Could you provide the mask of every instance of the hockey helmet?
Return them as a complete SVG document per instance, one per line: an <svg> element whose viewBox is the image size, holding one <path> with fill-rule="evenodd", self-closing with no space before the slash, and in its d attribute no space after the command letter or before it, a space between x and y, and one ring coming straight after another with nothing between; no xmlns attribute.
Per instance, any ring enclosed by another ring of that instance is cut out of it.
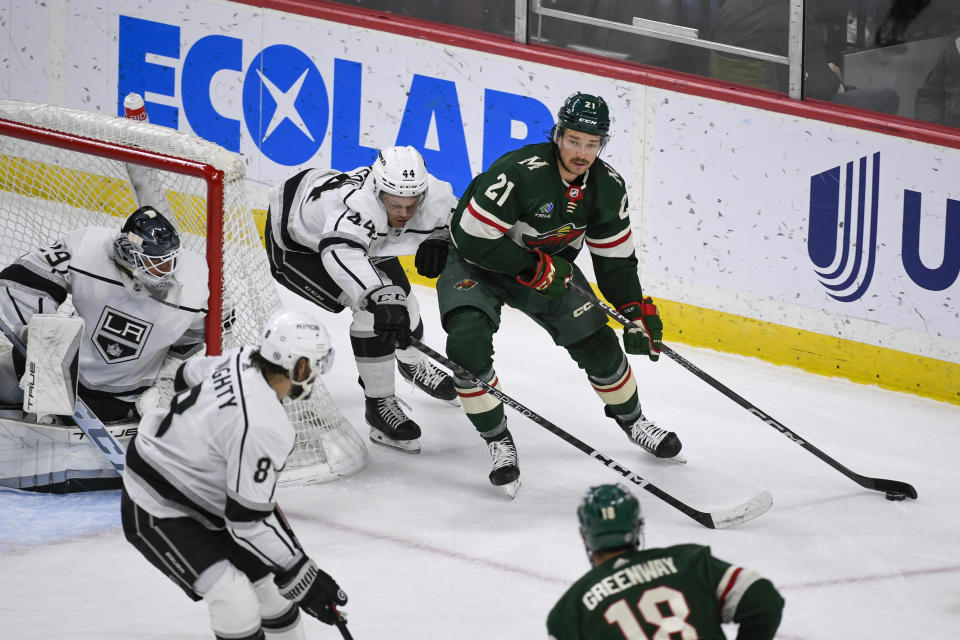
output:
<svg viewBox="0 0 960 640"><path fill-rule="evenodd" d="M581 534L588 553L609 549L639 546L642 534L643 521L639 500L626 488L620 483L594 486L587 491L577 510Z"/></svg>
<svg viewBox="0 0 960 640"><path fill-rule="evenodd" d="M602 140L606 141L610 126L610 119L608 105L602 97L579 92L567 98L557 115L557 121L558 127L601 136Z"/></svg>
<svg viewBox="0 0 960 640"><path fill-rule="evenodd" d="M113 244L114 260L129 271L136 278L150 287L161 289L169 285L173 278L179 265L181 246L179 234L173 224L153 207L143 206L131 214L126 220Z"/></svg>
<svg viewBox="0 0 960 640"><path fill-rule="evenodd" d="M381 150L371 169L377 197L382 192L402 197L414 197L423 195L427 188L427 173L423 159L417 149L411 146L394 146Z"/></svg>
<svg viewBox="0 0 960 640"><path fill-rule="evenodd" d="M331 370L334 358L334 351L329 334L321 323L306 314L295 311L282 310L273 314L266 324L262 336L260 355L265 359L284 368L294 385L290 397L294 400L308 397L318 374L325 374ZM306 358L310 365L310 373L305 380L295 380L295 368L301 358Z"/></svg>

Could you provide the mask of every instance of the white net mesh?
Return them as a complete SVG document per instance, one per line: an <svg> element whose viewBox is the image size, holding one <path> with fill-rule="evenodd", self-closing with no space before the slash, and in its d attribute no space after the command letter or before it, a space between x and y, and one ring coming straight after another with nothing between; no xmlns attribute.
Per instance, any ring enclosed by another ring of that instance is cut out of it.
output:
<svg viewBox="0 0 960 640"><path fill-rule="evenodd" d="M185 249L207 256L208 186L204 179L185 174L177 158L205 164L222 171L223 208L210 214L222 216L222 280L224 308L234 308L236 315L231 331L224 334L223 348L259 342L259 331L271 313L282 306L245 193L243 163L239 157L205 140L146 123L95 113L37 104L0 100L0 119L28 125L41 135L30 140L17 138L9 125L0 122L0 268L24 253L57 240L72 229L94 225L118 228L138 204L152 204L176 223ZM288 404L287 412L297 431L297 444L280 481L298 483L324 481L351 474L364 466L368 457L365 445L334 404L327 390L319 382L309 401ZM163 160L164 170L107 158L113 149L142 150L147 157ZM54 146L53 135L42 130L67 133L76 151ZM138 202L138 197L163 201Z"/></svg>

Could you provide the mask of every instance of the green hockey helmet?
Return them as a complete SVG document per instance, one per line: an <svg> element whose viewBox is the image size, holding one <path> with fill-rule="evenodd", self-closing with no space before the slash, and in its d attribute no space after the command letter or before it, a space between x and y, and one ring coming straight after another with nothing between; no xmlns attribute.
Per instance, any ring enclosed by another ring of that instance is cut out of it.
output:
<svg viewBox="0 0 960 640"><path fill-rule="evenodd" d="M602 97L579 92L567 98L557 115L557 122L559 127L601 136L605 140L608 136L610 125L610 119L608 106Z"/></svg>
<svg viewBox="0 0 960 640"><path fill-rule="evenodd" d="M580 525L580 532L587 550L590 553L609 549L639 546L642 533L643 521L639 500L625 487L619 483L594 486L587 491L580 504L577 512Z"/></svg>

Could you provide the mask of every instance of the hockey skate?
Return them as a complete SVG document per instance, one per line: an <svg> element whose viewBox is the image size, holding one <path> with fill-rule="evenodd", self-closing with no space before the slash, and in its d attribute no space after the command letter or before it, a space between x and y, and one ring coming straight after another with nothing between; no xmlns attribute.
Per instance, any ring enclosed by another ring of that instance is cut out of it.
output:
<svg viewBox="0 0 960 640"><path fill-rule="evenodd" d="M624 429L631 441L640 446L658 458L668 459L680 463L687 463L681 452L682 444L675 433L658 427L653 422L648 420L642 415L630 426L629 431Z"/></svg>
<svg viewBox="0 0 960 640"><path fill-rule="evenodd" d="M391 396L384 398L366 398L365 420L370 426L370 441L376 444L408 453L419 454L421 450L419 440L421 433L419 426L406 415L400 405L408 406L395 396Z"/></svg>
<svg viewBox="0 0 960 640"><path fill-rule="evenodd" d="M680 463L687 463L681 452L682 444L675 433L658 427L655 423L649 420L641 413L633 423L624 423L616 416L607 411L607 415L614 417L618 424L632 442L643 448L654 456Z"/></svg>
<svg viewBox="0 0 960 640"><path fill-rule="evenodd" d="M492 467L489 477L491 483L503 489L512 500L520 488L518 457L515 445L511 435L508 431L495 439L487 440L488 450L493 460Z"/></svg>
<svg viewBox="0 0 960 640"><path fill-rule="evenodd" d="M451 376L435 366L428 359L424 358L414 365L410 365L397 360L398 368L401 375L405 380L412 382L420 389L433 397L444 401L456 406L460 405L457 393Z"/></svg>

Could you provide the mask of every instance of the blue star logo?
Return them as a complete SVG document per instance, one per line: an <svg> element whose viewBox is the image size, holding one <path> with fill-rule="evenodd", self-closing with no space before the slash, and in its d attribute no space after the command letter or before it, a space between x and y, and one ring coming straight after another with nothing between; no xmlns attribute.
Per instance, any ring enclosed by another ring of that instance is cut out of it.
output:
<svg viewBox="0 0 960 640"><path fill-rule="evenodd" d="M329 119L329 104L327 91L321 75L309 57L298 49L287 45L273 45L263 50L252 62L246 74L243 91L243 108L246 125L251 136L264 155L280 165L293 166L305 163L315 155L324 138Z"/></svg>

